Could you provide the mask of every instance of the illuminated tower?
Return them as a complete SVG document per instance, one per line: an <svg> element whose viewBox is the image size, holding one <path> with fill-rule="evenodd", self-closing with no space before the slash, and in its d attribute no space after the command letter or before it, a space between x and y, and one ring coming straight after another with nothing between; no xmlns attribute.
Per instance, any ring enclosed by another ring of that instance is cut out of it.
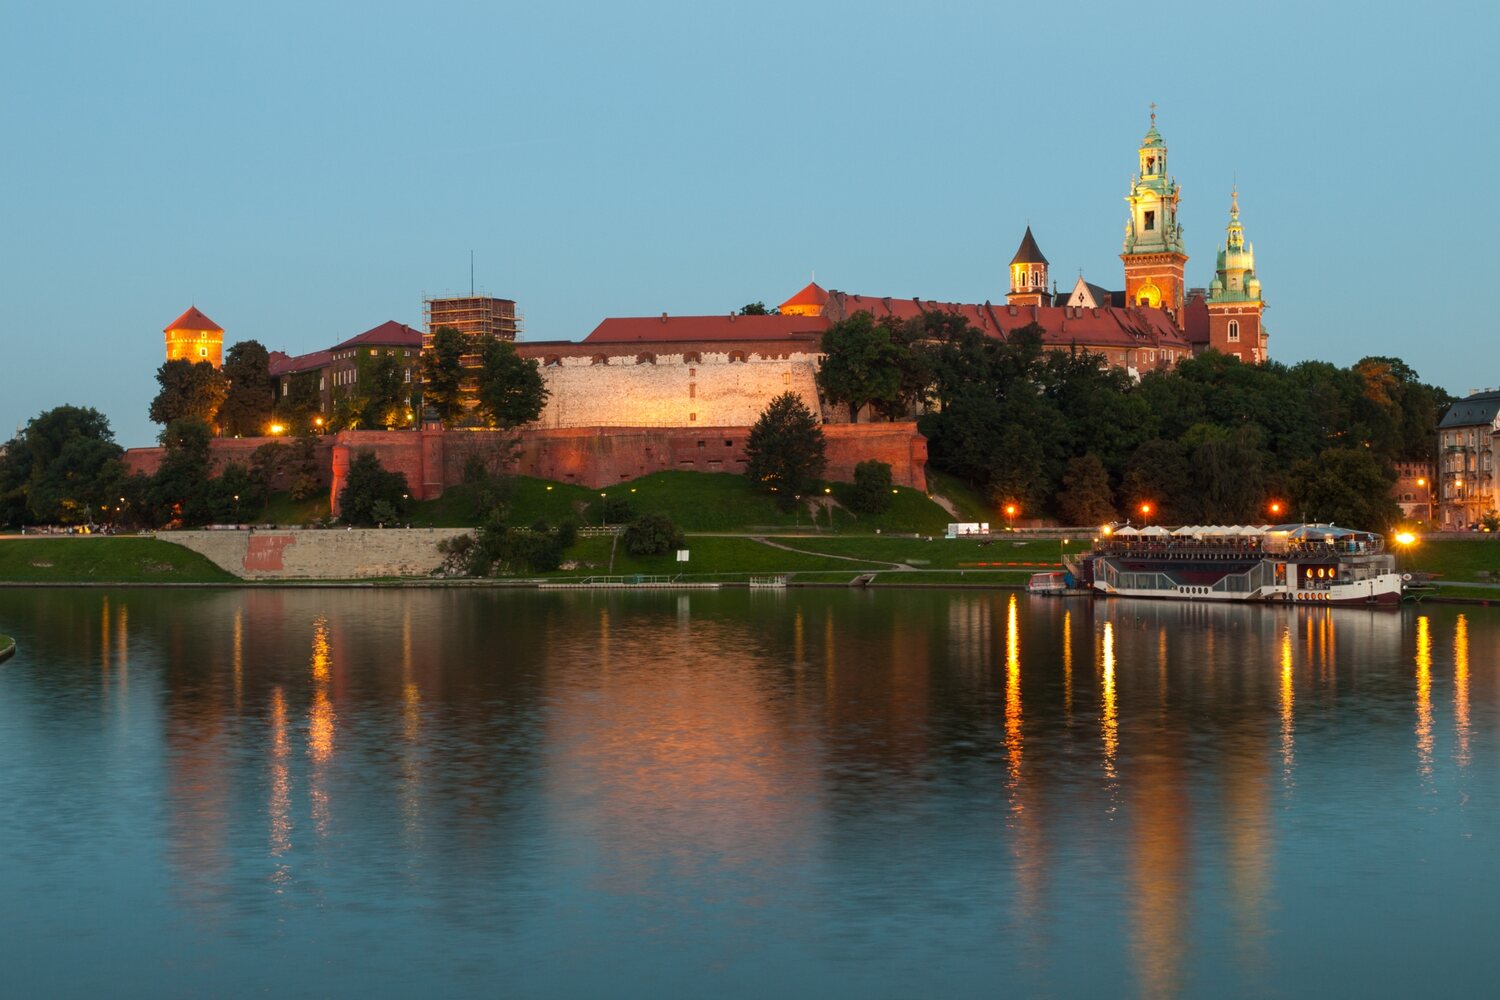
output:
<svg viewBox="0 0 1500 1000"><path fill-rule="evenodd" d="M1047 299L1047 260L1041 252L1028 225L1022 241L1010 265L1011 288L1006 298L1011 305L1043 305Z"/></svg>
<svg viewBox="0 0 1500 1000"><path fill-rule="evenodd" d="M1219 250L1216 263L1216 276L1210 285L1207 298L1209 321L1209 346L1222 353L1236 355L1249 364L1265 360L1267 338L1261 320L1265 305L1261 297L1261 284L1255 274L1253 244L1246 243L1240 219L1236 188L1232 193L1230 219L1226 231L1226 242Z"/></svg>
<svg viewBox="0 0 1500 1000"><path fill-rule="evenodd" d="M224 330L195 307L191 307L165 329L166 360L187 360L192 362L209 361L216 369L222 366Z"/></svg>
<svg viewBox="0 0 1500 1000"><path fill-rule="evenodd" d="M1180 226L1177 221L1177 210L1180 194L1178 185L1167 172L1167 147L1156 127L1156 116L1153 105L1151 125L1139 149L1139 169L1126 200L1130 207L1130 219L1126 226L1122 260L1124 264L1127 303L1134 306L1160 307L1180 316L1184 298L1184 273L1187 260Z"/></svg>

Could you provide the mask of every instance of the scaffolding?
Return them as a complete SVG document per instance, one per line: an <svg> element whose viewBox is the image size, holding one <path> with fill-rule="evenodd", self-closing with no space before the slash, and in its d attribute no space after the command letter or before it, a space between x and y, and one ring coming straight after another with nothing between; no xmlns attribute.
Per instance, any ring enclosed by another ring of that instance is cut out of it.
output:
<svg viewBox="0 0 1500 1000"><path fill-rule="evenodd" d="M424 299L425 330L423 336L423 350L430 349L435 331L442 327L451 327L465 334L480 338L515 341L523 328L523 318L514 301L498 298L469 296L465 297Z"/></svg>

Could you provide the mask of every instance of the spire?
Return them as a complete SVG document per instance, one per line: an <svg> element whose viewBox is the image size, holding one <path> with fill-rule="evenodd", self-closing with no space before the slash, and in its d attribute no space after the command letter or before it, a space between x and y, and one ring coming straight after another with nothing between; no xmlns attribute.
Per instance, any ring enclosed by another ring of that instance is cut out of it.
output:
<svg viewBox="0 0 1500 1000"><path fill-rule="evenodd" d="M1007 294L1007 301L1012 305L1037 305L1050 304L1050 298L1047 293L1048 281L1048 261L1042 253L1028 225L1019 247L1010 264L1010 290Z"/></svg>
<svg viewBox="0 0 1500 1000"><path fill-rule="evenodd" d="M1238 202L1237 184L1232 188L1229 218L1226 228L1226 239L1217 256L1215 277L1210 286L1210 301L1254 301L1260 298L1260 284L1254 273L1254 250L1245 240Z"/></svg>
<svg viewBox="0 0 1500 1000"><path fill-rule="evenodd" d="M1047 260L1040 250L1028 225L1022 240L1016 253L1011 262L1012 265L1019 264L1048 264Z"/></svg>

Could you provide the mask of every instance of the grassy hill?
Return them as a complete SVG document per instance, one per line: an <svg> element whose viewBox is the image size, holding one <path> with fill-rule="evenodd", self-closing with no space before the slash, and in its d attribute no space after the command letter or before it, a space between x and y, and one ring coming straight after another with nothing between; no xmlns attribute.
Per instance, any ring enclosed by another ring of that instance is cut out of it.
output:
<svg viewBox="0 0 1500 1000"><path fill-rule="evenodd" d="M83 537L32 538L0 541L0 582L21 582L146 583L159 582L234 583L237 578L217 567L204 556L180 546L147 537L89 536Z"/></svg>

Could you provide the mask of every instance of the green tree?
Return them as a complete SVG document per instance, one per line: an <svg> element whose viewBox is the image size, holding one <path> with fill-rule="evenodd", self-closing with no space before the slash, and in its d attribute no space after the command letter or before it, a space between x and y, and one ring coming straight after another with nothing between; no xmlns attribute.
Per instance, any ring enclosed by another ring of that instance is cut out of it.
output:
<svg viewBox="0 0 1500 1000"><path fill-rule="evenodd" d="M1058 499L1058 507L1066 524L1074 526L1093 526L1113 521L1116 515L1111 494L1109 476L1101 459L1092 453L1070 459L1063 475L1063 490Z"/></svg>
<svg viewBox="0 0 1500 1000"><path fill-rule="evenodd" d="M374 451L362 450L356 454L348 469L339 497L340 517L346 523L358 526L370 526L378 523L376 516L376 504L383 502L400 518L405 516L409 498L409 487L404 473L384 469Z"/></svg>
<svg viewBox="0 0 1500 1000"><path fill-rule="evenodd" d="M95 409L60 405L32 419L21 432L0 451L0 524L22 524L55 518L57 501L64 497L84 502L100 492L85 480L92 476L114 478L117 470L108 465L108 458L119 456L107 418ZM39 497L36 506L46 513L36 513L31 502L33 489L46 482L46 497ZM107 446L102 448L74 444L81 441ZM72 450L64 460L64 454L71 446Z"/></svg>
<svg viewBox="0 0 1500 1000"><path fill-rule="evenodd" d="M182 419L200 420L211 428L228 393L228 379L208 361L192 362L181 359L165 362L158 370L156 376L160 389L150 406L149 416L152 421L165 426Z"/></svg>
<svg viewBox="0 0 1500 1000"><path fill-rule="evenodd" d="M1338 524L1345 527L1383 531L1399 520L1401 511L1388 492L1396 478L1369 450L1362 448L1328 448L1314 459L1304 459L1293 465L1288 479L1292 510L1312 521Z"/></svg>
<svg viewBox="0 0 1500 1000"><path fill-rule="evenodd" d="M655 512L647 512L631 522L622 534L621 540L630 554L634 556L644 556L659 555L682 547L684 543L682 534L666 514Z"/></svg>
<svg viewBox="0 0 1500 1000"><path fill-rule="evenodd" d="M456 328L444 326L434 332L431 347L422 352L420 363L424 406L433 409L445 426L453 427L464 412L463 373L462 357L473 349L469 338Z"/></svg>
<svg viewBox="0 0 1500 1000"><path fill-rule="evenodd" d="M809 495L821 480L826 466L824 436L817 420L795 393L788 392L773 398L751 429L746 447L747 477L758 486L776 494L780 507L789 510L793 508L795 495Z"/></svg>
<svg viewBox="0 0 1500 1000"><path fill-rule="evenodd" d="M756 301L746 305L739 311L739 315L746 316L761 316L770 315L771 312L762 301Z"/></svg>
<svg viewBox="0 0 1500 1000"><path fill-rule="evenodd" d="M211 464L210 449L212 431L206 421L189 417L175 420L161 432L160 441L166 452L152 482L150 501L157 524L180 520L186 527L209 523L213 514L213 505L209 492Z"/></svg>
<svg viewBox="0 0 1500 1000"><path fill-rule="evenodd" d="M264 434L271 419L275 401L275 383L269 372L269 356L266 348L257 341L249 340L233 344L226 354L222 372L228 384L226 396L218 411L218 423L226 435L255 436Z"/></svg>
<svg viewBox="0 0 1500 1000"><path fill-rule="evenodd" d="M1121 491L1127 512L1134 512L1142 502L1150 502L1157 512L1155 520L1171 523L1191 520L1183 506L1192 489L1193 473L1189 451L1176 441L1157 438L1143 442L1136 450L1129 461L1123 478Z"/></svg>
<svg viewBox="0 0 1500 1000"><path fill-rule="evenodd" d="M892 500L892 478L891 465L874 459L861 462L855 466L853 489L850 495L849 506L857 512L875 515L882 513L890 507Z"/></svg>
<svg viewBox="0 0 1500 1000"><path fill-rule="evenodd" d="M891 406L900 399L902 383L901 352L892 341L890 327L877 325L869 312L861 312L835 323L824 333L821 343L822 358L816 377L819 388L830 403L848 405L851 423L857 421L859 410L868 404Z"/></svg>
<svg viewBox="0 0 1500 1000"><path fill-rule="evenodd" d="M383 352L360 367L359 385L363 392L360 405L360 424L366 427L392 429L406 422L406 414L409 403L409 386L404 380L404 370L399 359L391 353Z"/></svg>
<svg viewBox="0 0 1500 1000"><path fill-rule="evenodd" d="M292 435L303 435L314 433L319 427L317 421L322 415L322 394L319 384L320 378L325 377L319 370L294 373L290 377L286 395L277 400L274 407L274 416Z"/></svg>
<svg viewBox="0 0 1500 1000"><path fill-rule="evenodd" d="M539 417L549 395L536 360L521 358L510 340L486 340L481 353L481 365L478 382L478 408L492 427L513 428L532 422Z"/></svg>
<svg viewBox="0 0 1500 1000"><path fill-rule="evenodd" d="M1263 518L1263 504L1267 495L1263 457L1259 446L1262 435L1258 426L1246 425L1232 430L1218 425L1198 424L1180 442L1191 452L1191 487L1186 495L1175 497L1176 505L1185 511L1190 520L1210 524L1235 524Z"/></svg>
<svg viewBox="0 0 1500 1000"><path fill-rule="evenodd" d="M126 475L121 459L122 449L112 442L89 437L78 436L68 440L56 458L49 462L31 482L28 501L30 512L37 521L46 523L77 524L106 520L105 512L117 505L118 488Z"/></svg>

